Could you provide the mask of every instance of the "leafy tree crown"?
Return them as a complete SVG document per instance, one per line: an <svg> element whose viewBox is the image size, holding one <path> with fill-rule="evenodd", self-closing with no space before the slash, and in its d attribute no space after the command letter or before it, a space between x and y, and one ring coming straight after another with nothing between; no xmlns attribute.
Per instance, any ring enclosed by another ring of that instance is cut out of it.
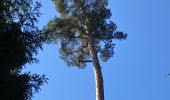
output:
<svg viewBox="0 0 170 100"><path fill-rule="evenodd" d="M102 61L106 62L108 59L112 57L114 53L114 49L115 45L113 42L114 39L122 40L127 38L127 34L124 33L119 31L116 31L117 27L115 23L111 21L109 21L109 19L112 15L110 9L107 8L108 4L108 0L53 0L57 10L60 14L60 16L55 18L51 20L45 28L46 36L46 42L49 43L56 43L57 40L60 40L61 45L60 52L60 58L64 60L69 66L78 66L79 68L83 68L86 66L86 62L90 62L91 61L91 57L88 46L87 31L86 27L88 27L89 34L92 34L95 48L96 51L100 57Z"/></svg>

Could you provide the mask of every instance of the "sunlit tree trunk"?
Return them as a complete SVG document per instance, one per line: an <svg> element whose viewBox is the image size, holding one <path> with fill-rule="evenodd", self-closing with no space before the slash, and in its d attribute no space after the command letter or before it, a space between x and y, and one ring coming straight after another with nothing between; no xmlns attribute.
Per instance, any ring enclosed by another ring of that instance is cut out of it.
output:
<svg viewBox="0 0 170 100"><path fill-rule="evenodd" d="M96 100L104 100L104 89L103 82L103 78L101 70L101 67L99 66L94 65L94 73L95 77L96 89ZM93 65L95 63L93 60Z"/></svg>
<svg viewBox="0 0 170 100"><path fill-rule="evenodd" d="M85 25L86 32L88 35L88 40L90 55L91 55L94 68L95 83L96 85L96 100L104 100L104 91L103 78L100 64L97 54L96 50L95 49L94 43L92 35L88 29L87 25L86 27Z"/></svg>

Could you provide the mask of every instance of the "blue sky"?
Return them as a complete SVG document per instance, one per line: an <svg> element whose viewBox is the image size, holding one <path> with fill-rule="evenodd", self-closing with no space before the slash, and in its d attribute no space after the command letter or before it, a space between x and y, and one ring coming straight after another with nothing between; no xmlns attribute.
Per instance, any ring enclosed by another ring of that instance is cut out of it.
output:
<svg viewBox="0 0 170 100"><path fill-rule="evenodd" d="M105 90L105 99L108 100L170 100L170 79L167 75L170 71L170 10L170 0L109 0L109 7L112 11L113 16L112 16L111 20L118 24L118 30L123 31L128 34L127 40L123 41L116 41L115 56L107 62L101 64L103 68L102 68L104 80ZM48 84L45 84L39 94L35 94L32 100L95 100L95 85L92 64L89 64L86 69L82 70L74 67L69 67L59 58L58 45L44 45L44 50L38 52L40 53L36 56L40 61L40 63L31 65L27 65L27 70L33 73L44 74L49 78ZM41 11L42 15L39 20L39 27L43 27L49 20L58 15L53 4L50 0L42 0L42 6Z"/></svg>

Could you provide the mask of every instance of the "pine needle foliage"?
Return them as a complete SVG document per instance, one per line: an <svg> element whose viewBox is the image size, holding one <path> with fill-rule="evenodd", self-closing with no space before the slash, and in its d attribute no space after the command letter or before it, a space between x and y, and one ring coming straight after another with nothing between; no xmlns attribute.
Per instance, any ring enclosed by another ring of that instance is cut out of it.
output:
<svg viewBox="0 0 170 100"><path fill-rule="evenodd" d="M54 43L59 40L61 44L60 53L60 58L64 60L69 66L76 66L79 68L83 68L85 67L87 62L91 61L91 58L88 46L87 36L85 26L88 26L90 33L93 37L95 49L99 56L100 56L101 60L105 62L112 57L113 57L115 44L113 43L113 39L122 40L126 39L127 36L128 35L120 31L116 31L117 29L117 25L113 22L108 19L112 16L110 9L108 9L108 0L53 0L53 1L56 6L57 11L60 13L60 16L55 18L51 20L45 28L46 38L46 42L49 43Z"/></svg>
<svg viewBox="0 0 170 100"><path fill-rule="evenodd" d="M35 74L31 74L30 72L24 73L21 72L23 68L26 64L32 64L37 62L38 60L32 56L36 54L37 54L39 49L42 49L42 45L43 41L41 37L42 31L38 29L35 25L38 21L37 17L40 15L39 10L41 6L40 2L35 2L32 0L0 0L0 100L32 100L32 97L34 93L39 91L41 86L46 82L47 78L43 75L42 76Z"/></svg>

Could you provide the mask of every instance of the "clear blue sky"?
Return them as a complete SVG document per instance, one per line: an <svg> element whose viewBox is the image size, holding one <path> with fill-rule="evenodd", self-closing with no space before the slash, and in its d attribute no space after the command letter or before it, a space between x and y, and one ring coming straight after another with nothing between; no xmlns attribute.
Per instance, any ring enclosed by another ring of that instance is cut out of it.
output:
<svg viewBox="0 0 170 100"><path fill-rule="evenodd" d="M109 0L109 6L112 11L113 17L110 19L118 24L118 30L128 33L128 38L124 41L118 41L115 50L115 56L106 63L102 63L105 89L105 99L108 100L170 100L170 79L167 75L170 71L170 0ZM37 57L40 61L40 63L32 65L28 65L26 70L30 70L33 73L45 74L49 79L48 84L45 84L39 94L35 94L33 100L95 100L95 85L94 81L93 68L90 63L87 68L83 70L68 67L63 61L59 59L59 55L58 50L59 46L55 45L44 45L44 51L40 51ZM57 16L54 5L52 4L51 0L42 0L43 7L41 10L42 15L40 19L39 26L40 27L44 26L51 19L56 15Z"/></svg>

